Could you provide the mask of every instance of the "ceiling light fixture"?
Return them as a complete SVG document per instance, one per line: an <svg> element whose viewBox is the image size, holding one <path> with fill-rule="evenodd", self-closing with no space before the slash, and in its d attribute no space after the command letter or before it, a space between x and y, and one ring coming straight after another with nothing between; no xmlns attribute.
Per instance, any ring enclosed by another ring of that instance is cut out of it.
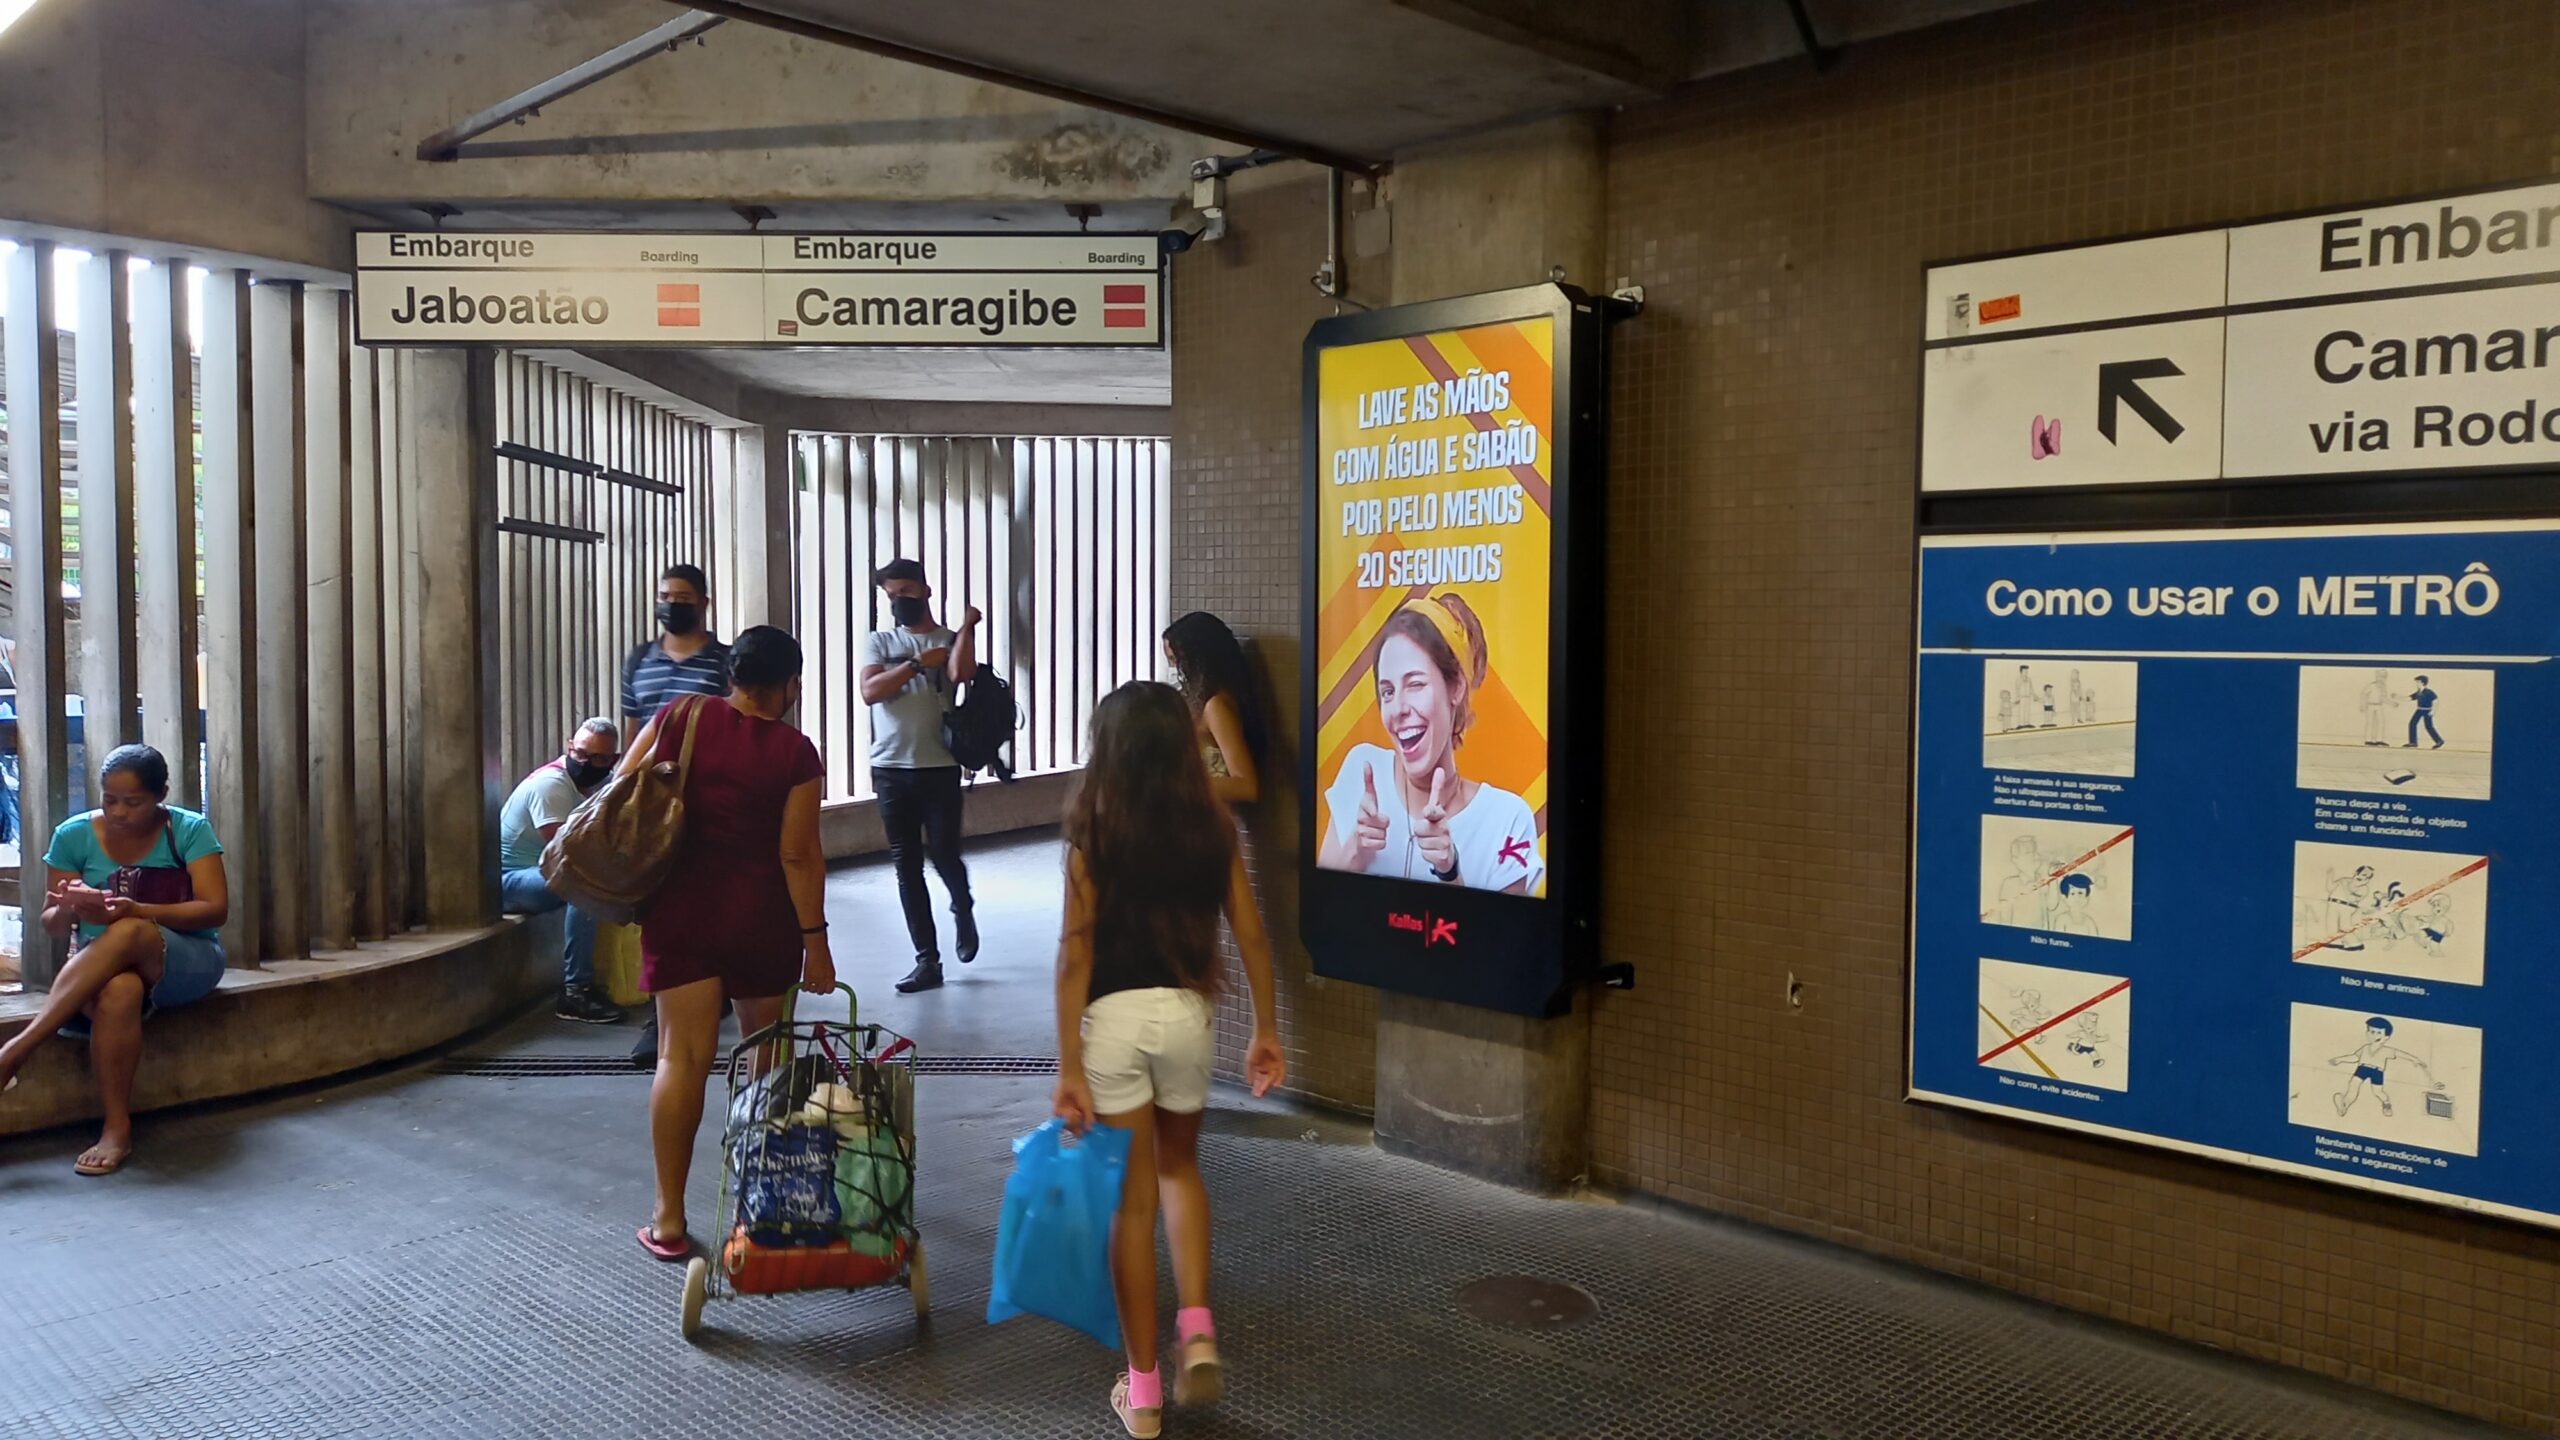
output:
<svg viewBox="0 0 2560 1440"><path fill-rule="evenodd" d="M4 33L16 22L32 9L37 0L0 0L0 33Z"/></svg>

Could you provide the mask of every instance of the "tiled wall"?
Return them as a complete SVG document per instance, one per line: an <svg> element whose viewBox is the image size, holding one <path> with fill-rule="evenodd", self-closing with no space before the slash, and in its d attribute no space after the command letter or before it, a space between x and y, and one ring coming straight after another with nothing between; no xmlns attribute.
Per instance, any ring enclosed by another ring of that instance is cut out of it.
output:
<svg viewBox="0 0 2560 1440"><path fill-rule="evenodd" d="M1606 950L1639 966L1639 990L1601 996L1593 1044L1592 1150L1600 1179L1915 1261L2073 1307L2542 1429L2560 1429L2560 1235L1904 1103L1904 934L1914 415L1921 265L1934 258L2560 174L2560 7L2549 0L2057 0L1850 51L1830 73L1779 65L1615 118L1609 147L1608 272L1645 285L1651 308L1620 331L1611 428ZM1320 185L1240 200L1235 235L1175 262L1176 606L1216 608L1257 639L1288 729L1297 685L1298 342L1326 308L1305 281L1322 249ZM1374 1006L1363 991L1310 983L1289 932L1294 803L1283 785L1250 824L1281 949L1283 1013L1297 1084L1363 1106L1374 1092Z"/></svg>
<svg viewBox="0 0 2560 1440"><path fill-rule="evenodd" d="M1903 1103L1905 834L1917 330L1925 260L2560 173L2560 7L2543 0L2183 0L2034 6L1850 52L1829 75L1784 65L1617 118L1609 147L1609 269L1646 285L1650 310L1621 329L1613 397L1608 950L1640 968L1639 991L1602 997L1593 1044L1595 1161L1604 1179L1892 1254L2072 1306L2546 1429L2560 1424L2560 1236Z"/></svg>
<svg viewBox="0 0 2560 1440"><path fill-rule="evenodd" d="M1272 187L1238 185L1234 233L1177 259L1173 302L1175 526L1171 605L1176 613L1203 608L1221 616L1243 637L1264 678L1275 719L1275 753L1264 766L1263 800L1244 816L1245 845L1274 944L1281 1033L1290 1063L1289 1088L1327 1102L1364 1111L1372 1107L1376 1065L1375 998L1371 990L1313 978L1297 936L1296 696L1300 678L1300 344L1309 326L1333 309L1310 283L1325 246L1325 188L1320 179ZM1242 971L1230 965L1220 1023L1220 1064L1227 1074L1238 1072L1250 1033Z"/></svg>

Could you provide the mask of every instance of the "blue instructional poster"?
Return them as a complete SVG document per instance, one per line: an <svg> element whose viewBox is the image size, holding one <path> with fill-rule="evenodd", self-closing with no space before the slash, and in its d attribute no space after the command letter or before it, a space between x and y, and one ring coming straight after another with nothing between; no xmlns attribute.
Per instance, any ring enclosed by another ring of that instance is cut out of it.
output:
<svg viewBox="0 0 2560 1440"><path fill-rule="evenodd" d="M2560 520L1922 539L1918 610L1910 1067L1913 1096L2560 1226L2560 1146L2551 1141L2551 1098L2560 1092L2560 976L2551 941L2560 895Z"/></svg>

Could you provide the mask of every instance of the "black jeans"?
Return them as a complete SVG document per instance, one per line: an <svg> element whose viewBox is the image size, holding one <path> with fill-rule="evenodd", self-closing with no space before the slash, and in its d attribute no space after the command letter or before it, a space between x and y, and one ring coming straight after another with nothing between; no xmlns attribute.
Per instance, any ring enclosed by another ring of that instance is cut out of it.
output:
<svg viewBox="0 0 2560 1440"><path fill-rule="evenodd" d="M922 870L928 856L948 891L954 916L969 914L973 903L962 853L962 776L958 767L911 769L875 767L872 775L910 937L918 958L939 956L936 929Z"/></svg>

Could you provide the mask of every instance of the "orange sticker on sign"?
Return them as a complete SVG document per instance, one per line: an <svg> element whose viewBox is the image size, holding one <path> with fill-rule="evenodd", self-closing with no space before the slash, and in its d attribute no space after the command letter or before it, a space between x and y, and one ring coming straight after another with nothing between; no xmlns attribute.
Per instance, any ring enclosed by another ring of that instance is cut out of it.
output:
<svg viewBox="0 0 2560 1440"><path fill-rule="evenodd" d="M2014 295L1983 300L1977 307L1977 317L1980 322L1986 324L2017 318L2022 309L2020 296Z"/></svg>

